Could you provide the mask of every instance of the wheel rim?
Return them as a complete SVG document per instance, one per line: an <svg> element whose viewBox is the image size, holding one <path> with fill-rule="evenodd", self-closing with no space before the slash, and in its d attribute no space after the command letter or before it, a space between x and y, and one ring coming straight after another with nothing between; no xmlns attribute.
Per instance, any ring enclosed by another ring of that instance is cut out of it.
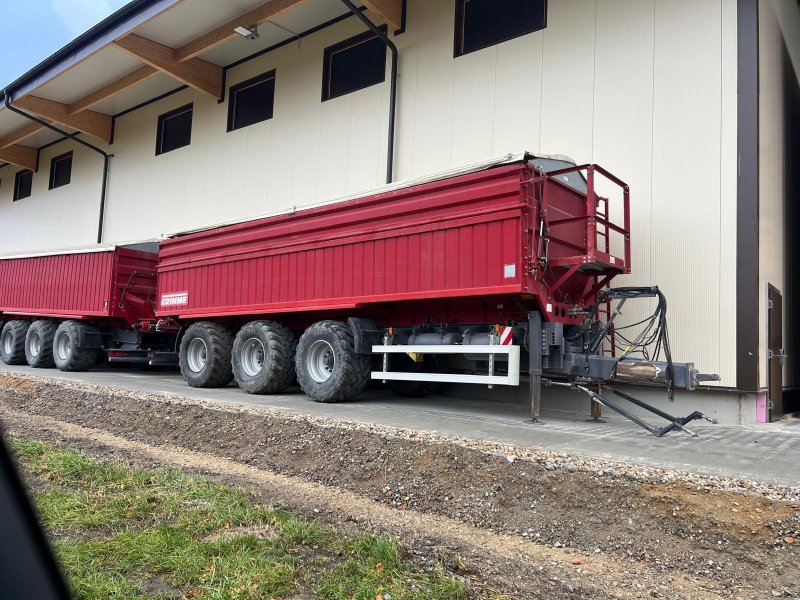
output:
<svg viewBox="0 0 800 600"><path fill-rule="evenodd" d="M313 380L319 383L323 383L328 380L332 376L336 363L335 354L331 344L323 340L318 340L311 345L307 353L305 362L307 371Z"/></svg>
<svg viewBox="0 0 800 600"><path fill-rule="evenodd" d="M41 336L36 332L31 332L29 335L29 353L34 360L40 354L41 350L42 343Z"/></svg>
<svg viewBox="0 0 800 600"><path fill-rule="evenodd" d="M13 351L14 345L14 337L11 331L6 331L2 336L2 342L4 353L9 356Z"/></svg>
<svg viewBox="0 0 800 600"><path fill-rule="evenodd" d="M190 370L195 373L200 373L206 366L208 358L208 350L205 341L200 338L194 338L189 344L187 351L187 362Z"/></svg>
<svg viewBox="0 0 800 600"><path fill-rule="evenodd" d="M256 377L262 372L264 365L266 353L263 343L257 338L249 338L242 346L240 359L242 368L245 374L250 377Z"/></svg>
<svg viewBox="0 0 800 600"><path fill-rule="evenodd" d="M54 349L55 353L61 361L66 361L69 359L71 351L71 341L69 335L65 332L63 332L58 335L54 344Z"/></svg>

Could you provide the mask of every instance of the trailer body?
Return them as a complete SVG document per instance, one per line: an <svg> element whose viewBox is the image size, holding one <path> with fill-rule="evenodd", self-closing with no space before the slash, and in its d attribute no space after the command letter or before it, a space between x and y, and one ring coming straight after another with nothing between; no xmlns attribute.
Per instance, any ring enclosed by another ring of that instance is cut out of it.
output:
<svg viewBox="0 0 800 600"><path fill-rule="evenodd" d="M150 363L155 360L177 365L174 330L157 331L154 326L157 253L112 245L86 249L0 258L0 318L3 327L0 336L0 356L8 364L29 364L35 367L58 367L64 370L84 370L104 361Z"/></svg>
<svg viewBox="0 0 800 600"><path fill-rule="evenodd" d="M631 271L629 186L600 166L524 154L385 188L357 197L167 238L160 243L158 255L122 248L0 259L0 309L5 322L0 339L2 360L74 370L89 368L100 354L112 361L179 365L185 380L194 387L224 387L234 380L249 393L280 393L297 380L306 394L319 402L350 400L366 388L370 380L381 380L401 396L423 396L444 382L515 386L528 376L532 418L537 418L542 384L567 385L661 435L702 416L696 412L682 420L652 409L671 423L663 428L651 426L600 394L602 386L613 380L666 385L671 398L675 386L693 390L698 381L714 379L699 374L691 363L673 363L669 349L665 299L658 288L609 288L614 277ZM615 357L614 321L626 300L657 297L658 304L643 333ZM616 395L651 410L628 394Z"/></svg>
<svg viewBox="0 0 800 600"><path fill-rule="evenodd" d="M96 250L12 257L0 259L0 311L6 320L13 317L92 320L113 323L120 327L128 327L138 322L153 318L153 307L156 290L156 254L118 247L106 247Z"/></svg>
<svg viewBox="0 0 800 600"><path fill-rule="evenodd" d="M583 319L573 309L591 305L601 287L617 274L629 272L628 197L624 183L624 222L617 227L600 212L592 189L583 193L560 178L543 175L529 156L510 163L320 207L175 237L160 243L157 317L191 320L289 314L294 319L315 320L317 314L367 315L381 323L412 326L428 319L438 323L495 323L524 319L527 311L537 307L549 320L577 324ZM622 256L611 254L609 239L612 226L620 232Z"/></svg>

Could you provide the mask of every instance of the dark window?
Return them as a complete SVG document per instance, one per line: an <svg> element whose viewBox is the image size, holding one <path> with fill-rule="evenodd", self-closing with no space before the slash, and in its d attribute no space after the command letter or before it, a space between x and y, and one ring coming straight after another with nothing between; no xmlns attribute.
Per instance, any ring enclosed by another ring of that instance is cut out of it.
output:
<svg viewBox="0 0 800 600"><path fill-rule="evenodd" d="M189 145L191 141L191 136L193 105L189 104L185 106L159 116L157 133L156 156Z"/></svg>
<svg viewBox="0 0 800 600"><path fill-rule="evenodd" d="M384 82L386 75L386 44L372 32L368 32L325 49L324 55L323 100L328 100L367 87Z"/></svg>
<svg viewBox="0 0 800 600"><path fill-rule="evenodd" d="M53 158L51 162L49 185L50 190L70 184L71 179L72 159L73 153L69 152Z"/></svg>
<svg viewBox="0 0 800 600"><path fill-rule="evenodd" d="M456 9L455 57L484 48L542 29L546 28L547 0L457 0Z"/></svg>
<svg viewBox="0 0 800 600"><path fill-rule="evenodd" d="M229 99L228 126L228 132L270 119L273 115L275 86L275 70L269 72L231 87Z"/></svg>
<svg viewBox="0 0 800 600"><path fill-rule="evenodd" d="M15 201L29 197L32 192L32 186L33 172L30 170L24 170L16 173L15 180L15 184L13 200Z"/></svg>

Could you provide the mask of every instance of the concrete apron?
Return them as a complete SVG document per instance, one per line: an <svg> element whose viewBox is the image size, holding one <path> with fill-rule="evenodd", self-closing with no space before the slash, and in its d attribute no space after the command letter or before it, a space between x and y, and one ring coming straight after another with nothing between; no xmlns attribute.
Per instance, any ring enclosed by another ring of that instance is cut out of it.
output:
<svg viewBox="0 0 800 600"><path fill-rule="evenodd" d="M683 417L696 410L724 425L749 425L757 423L757 395L737 392L727 389L716 389L709 387L693 391L677 390L673 402L669 402L665 388L623 385L613 386L675 417ZM542 391L542 415L589 418L591 400L583 393L562 388L544 387ZM518 388L497 386L492 391L481 385L454 384L446 387L442 394L448 397L528 404L528 385L523 383ZM657 426L666 424L664 420L616 396L609 389L604 395L627 410ZM607 420L627 419L607 408L602 408L602 419ZM701 426L701 422L694 422L694 427Z"/></svg>

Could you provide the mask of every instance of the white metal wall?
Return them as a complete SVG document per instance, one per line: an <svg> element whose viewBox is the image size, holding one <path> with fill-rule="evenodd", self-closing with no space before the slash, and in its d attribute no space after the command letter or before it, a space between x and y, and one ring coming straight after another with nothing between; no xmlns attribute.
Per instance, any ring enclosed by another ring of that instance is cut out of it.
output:
<svg viewBox="0 0 800 600"><path fill-rule="evenodd" d="M416 176L515 150L567 154L579 162L598 162L628 181L633 191L633 276L623 283L659 284L670 298L671 333L675 358L694 359L703 370L721 373L724 385L735 385L736 55L736 0L554 0L549 2L548 29L453 59L453 0L409 0L407 31L395 39L401 53L396 164L397 178ZM388 83L321 103L322 49L364 29L355 19L348 19L229 71L229 86L275 67L277 74L274 119L233 133L225 133L227 107L187 90L117 119L105 241L152 238L166 232L250 216L369 188L382 183L385 170ZM154 157L157 115L191 101L195 107L192 146ZM0 242L3 251L18 242L13 234ZM76 232L75 243L89 242L82 232ZM35 246L52 245L36 235Z"/></svg>
<svg viewBox="0 0 800 600"><path fill-rule="evenodd" d="M6 254L34 250L83 246L95 243L97 237L103 160L101 156L84 147L67 142L62 142L44 149L40 153L38 172L34 173L31 197L14 202L13 197L16 172L24 170L11 164L0 169L0 252ZM73 149L71 184L48 191L51 159Z"/></svg>

